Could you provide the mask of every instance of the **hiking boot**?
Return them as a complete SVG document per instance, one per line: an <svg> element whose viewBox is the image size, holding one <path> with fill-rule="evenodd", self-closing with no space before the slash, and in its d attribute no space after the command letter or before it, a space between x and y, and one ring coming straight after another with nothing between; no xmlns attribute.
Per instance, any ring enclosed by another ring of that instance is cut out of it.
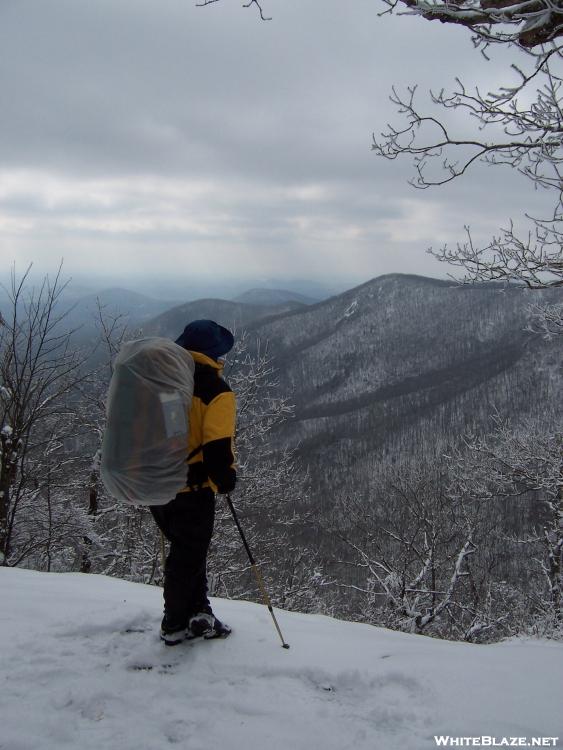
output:
<svg viewBox="0 0 563 750"><path fill-rule="evenodd" d="M181 627L177 625L170 625L165 616L162 621L160 632L160 639L167 645L172 646L180 643L188 637L188 628L185 626Z"/></svg>
<svg viewBox="0 0 563 750"><path fill-rule="evenodd" d="M200 612L190 618L188 627L187 638L196 638L201 637L205 639L220 638L226 638L231 632L231 628L227 625L223 623L210 612Z"/></svg>

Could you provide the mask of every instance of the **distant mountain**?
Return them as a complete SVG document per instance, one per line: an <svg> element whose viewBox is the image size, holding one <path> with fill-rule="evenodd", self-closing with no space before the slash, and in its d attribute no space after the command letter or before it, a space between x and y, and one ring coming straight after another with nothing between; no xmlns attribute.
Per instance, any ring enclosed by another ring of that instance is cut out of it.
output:
<svg viewBox="0 0 563 750"><path fill-rule="evenodd" d="M73 313L73 318L87 321L93 318L96 314L98 303L110 314L121 314L127 316L132 324L137 326L145 321L153 318L173 306L178 304L178 300L167 300L157 299L123 288L111 288L83 296L76 301Z"/></svg>
<svg viewBox="0 0 563 750"><path fill-rule="evenodd" d="M145 322L154 318L164 311L178 304L177 300L156 299L124 288L115 288L105 289L98 292L86 291L69 285L62 292L56 306L57 315L66 313L61 322L61 329L76 331L72 337L76 345L89 346L98 337L98 303L102 309L102 313L108 320L120 316L123 322L131 330L139 329ZM0 287L0 313L9 318L12 304L6 291ZM32 290L26 289L22 299L27 300Z"/></svg>
<svg viewBox="0 0 563 750"><path fill-rule="evenodd" d="M176 277L167 279L155 277L136 278L131 284L132 288L150 297L160 299L174 298L178 300L193 301L200 299L216 298L238 301L238 296L253 288L273 290L283 289L290 290L294 294L319 301L335 294L340 293L351 286L351 282L339 279L333 283L303 279L292 279L248 278L228 278L217 277L210 281L200 280L180 274ZM115 284L98 284L97 288L113 286Z"/></svg>
<svg viewBox="0 0 563 750"><path fill-rule="evenodd" d="M163 313L143 326L143 333L147 335L156 335L176 338L181 333L186 324L193 320L201 318L211 319L233 330L239 330L252 324L258 320L267 319L273 315L285 314L303 306L299 303L289 301L285 303L276 305L266 304L247 304L239 302L216 299L202 299L176 306Z"/></svg>
<svg viewBox="0 0 563 750"><path fill-rule="evenodd" d="M94 348L100 334L98 304L101 308L102 314L108 323L118 316L120 325L126 326L131 333L141 330L145 323L177 303L177 300L159 300L124 288L111 288L76 297L63 295L60 306L61 311L68 308L69 312L64 322L65 327L75 330L73 337L74 344L84 348ZM93 367L102 354L99 350L90 363Z"/></svg>
<svg viewBox="0 0 563 750"><path fill-rule="evenodd" d="M270 305L281 305L290 302L296 302L305 305L314 304L320 300L299 293L288 290L264 288L255 288L247 291L235 298L234 301L247 304Z"/></svg>
<svg viewBox="0 0 563 750"><path fill-rule="evenodd" d="M268 343L275 360L280 393L291 394L296 405L296 414L275 439L279 445L297 445L320 494L348 485L351 490L367 483L378 462L425 454L456 442L468 430L488 430L493 411L516 417L561 411L563 337L549 341L525 331L528 303L561 297L561 290L534 292L485 286L459 286L451 282L396 274L380 277L331 299L250 324L249 331Z"/></svg>

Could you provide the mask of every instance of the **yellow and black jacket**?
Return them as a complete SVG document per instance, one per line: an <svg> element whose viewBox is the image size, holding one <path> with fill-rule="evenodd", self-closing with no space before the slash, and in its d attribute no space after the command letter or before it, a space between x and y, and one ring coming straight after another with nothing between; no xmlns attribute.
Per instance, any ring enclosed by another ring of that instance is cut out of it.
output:
<svg viewBox="0 0 563 750"><path fill-rule="evenodd" d="M236 417L236 403L234 394L228 385L221 377L222 365L216 361L198 352L190 352L195 361L194 384L194 393L189 417L188 466L187 486L181 492L186 492L209 487L215 492L226 493L233 490L236 482L236 476L234 452L234 440Z"/></svg>

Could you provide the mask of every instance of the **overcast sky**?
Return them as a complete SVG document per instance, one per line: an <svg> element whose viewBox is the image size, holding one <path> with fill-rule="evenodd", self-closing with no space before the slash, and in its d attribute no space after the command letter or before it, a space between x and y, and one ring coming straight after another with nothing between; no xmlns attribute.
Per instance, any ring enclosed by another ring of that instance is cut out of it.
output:
<svg viewBox="0 0 563 750"><path fill-rule="evenodd" d="M226 0L202 9L187 0L0 0L0 250L4 270L14 261L22 268L31 260L40 271L52 271L63 257L67 274L77 277L117 276L130 285L142 278L170 278L180 285L217 279L286 280L301 278L350 285L390 271L443 276L446 270L424 252L428 246L461 239L466 222L483 239L536 200L528 185L507 170L476 169L464 179L446 187L421 193L406 183L413 170L408 161L385 162L370 151L372 132L380 133L388 121L401 122L388 101L391 86L418 82L422 91L452 85L455 75L488 86L502 80L505 63L487 63L474 51L467 31L408 17L377 17L384 7L378 0L262 0L273 21L261 22L253 8L243 10L240 0Z"/></svg>

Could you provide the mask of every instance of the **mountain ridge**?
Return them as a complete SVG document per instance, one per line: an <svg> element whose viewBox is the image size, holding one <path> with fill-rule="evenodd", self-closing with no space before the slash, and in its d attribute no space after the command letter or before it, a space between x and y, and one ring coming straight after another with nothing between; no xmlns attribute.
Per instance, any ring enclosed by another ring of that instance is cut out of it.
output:
<svg viewBox="0 0 563 750"><path fill-rule="evenodd" d="M526 331L529 294L524 289L484 285L462 285L410 275L389 274L369 281L342 294L303 309L254 321L248 328L254 339L268 342L281 394L292 397L296 413L279 430L279 444L295 447L308 471L317 498L343 481L330 470L332 466L348 467L368 456L420 456L457 442L466 431L486 432L490 427L490 417L496 410L513 419L561 410L556 390L561 386L562 341L549 341ZM560 290L534 292L533 301L561 299ZM358 488L370 479L356 471L351 486ZM342 448L343 440L353 440L354 447Z"/></svg>

